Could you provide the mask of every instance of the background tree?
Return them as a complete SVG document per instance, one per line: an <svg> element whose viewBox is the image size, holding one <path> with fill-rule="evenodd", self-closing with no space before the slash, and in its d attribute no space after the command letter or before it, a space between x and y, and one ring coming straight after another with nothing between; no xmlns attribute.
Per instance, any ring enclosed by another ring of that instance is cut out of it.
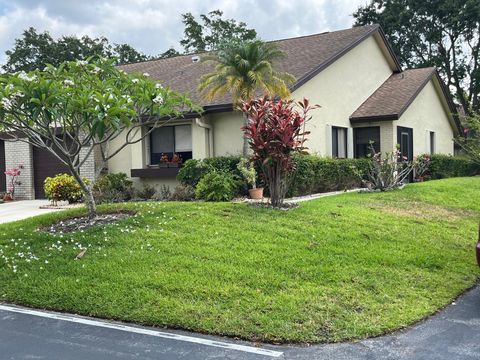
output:
<svg viewBox="0 0 480 360"><path fill-rule="evenodd" d="M48 66L44 71L36 70L28 73L22 72L0 76L0 130L8 133L11 141L21 141L46 150L66 165L82 189L90 217L96 216L96 207L91 188L81 176L80 169L96 148L100 151L102 159L105 163L128 145L139 142L155 129L193 107L189 99L178 93L162 87L141 74L128 74L114 66L113 60L99 60L94 62L80 61L64 63L58 67ZM118 148L110 149L109 144L114 139L118 140Z"/></svg>
<svg viewBox="0 0 480 360"><path fill-rule="evenodd" d="M199 90L203 92L207 101L230 92L234 106L243 101L252 99L258 90L273 98L277 96L284 98L290 96L289 85L296 81L292 74L279 71L275 68L276 62L285 55L274 43L267 43L257 40L244 42L231 42L221 46L219 50L212 54L205 56L202 60L208 63L213 63L215 67L213 72L203 75L200 79ZM248 155L248 141L244 137L243 156Z"/></svg>
<svg viewBox="0 0 480 360"><path fill-rule="evenodd" d="M456 142L474 162L480 165L480 114L475 114L465 120L465 132L464 136L457 137Z"/></svg>
<svg viewBox="0 0 480 360"><path fill-rule="evenodd" d="M218 49L220 45L226 42L237 41L246 41L255 39L257 35L256 30L247 28L246 23L237 21L233 19L222 19L223 13L221 10L215 10L205 14L200 14L200 22L190 13L182 14L182 22L185 26L184 33L184 37L180 42L186 53L193 53L209 51Z"/></svg>
<svg viewBox="0 0 480 360"><path fill-rule="evenodd" d="M92 38L85 36L78 38L74 36L64 36L58 39L53 39L48 32L38 33L33 27L23 32L22 37L16 39L15 44L12 49L6 51L7 61L3 68L7 72L24 71L28 72L37 69L43 69L48 63L56 67L65 61L85 60L92 56L96 56L110 58L114 57L118 58L117 63L125 63L142 61L148 59L148 57L127 44L110 44L106 37Z"/></svg>
<svg viewBox="0 0 480 360"><path fill-rule="evenodd" d="M480 1L473 0L373 0L369 4L359 8L353 15L356 20L356 25L361 25L377 23L381 25L400 60L407 67L417 67L436 66L458 103L467 115L480 110Z"/></svg>
<svg viewBox="0 0 480 360"><path fill-rule="evenodd" d="M249 145L253 152L253 159L261 169L269 190L272 207L280 207L283 203L288 187L288 180L294 166L293 154L306 151L304 144L309 133L305 129L305 123L310 120L310 112L319 106L311 106L306 98L297 103L290 101L276 101L265 97L260 99L243 102L240 109L247 115L248 121L243 129Z"/></svg>

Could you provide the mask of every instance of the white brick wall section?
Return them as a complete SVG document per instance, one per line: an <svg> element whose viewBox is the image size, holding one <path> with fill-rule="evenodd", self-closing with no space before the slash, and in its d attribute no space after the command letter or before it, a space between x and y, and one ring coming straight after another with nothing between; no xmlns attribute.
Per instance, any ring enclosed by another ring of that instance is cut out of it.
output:
<svg viewBox="0 0 480 360"><path fill-rule="evenodd" d="M95 155L93 150L89 155L87 159L82 166L80 170L80 172L81 176L85 177L88 179L93 183L95 180ZM89 147L85 147L81 149L80 154L80 160L83 160L89 150Z"/></svg>
<svg viewBox="0 0 480 360"><path fill-rule="evenodd" d="M29 144L18 141L14 142L7 142L5 144L6 170L17 167L21 167L21 173L18 179L19 184L16 185L15 196L17 200L28 199L34 199L33 166L33 158L31 146Z"/></svg>

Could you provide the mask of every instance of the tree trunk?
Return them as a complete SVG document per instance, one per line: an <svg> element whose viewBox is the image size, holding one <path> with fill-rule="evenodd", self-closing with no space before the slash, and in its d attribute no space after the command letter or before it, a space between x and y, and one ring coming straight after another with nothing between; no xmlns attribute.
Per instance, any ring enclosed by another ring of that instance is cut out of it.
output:
<svg viewBox="0 0 480 360"><path fill-rule="evenodd" d="M85 204L88 210L88 217L91 219L96 218L97 214L96 204L93 196L93 192L91 186L87 185L75 167L71 166L70 167L71 172L77 182L83 191Z"/></svg>
<svg viewBox="0 0 480 360"><path fill-rule="evenodd" d="M248 140L244 132L243 137L243 149L242 151L243 157L248 158L249 148ZM244 126L247 126L248 124L248 117L246 113L243 113Z"/></svg>

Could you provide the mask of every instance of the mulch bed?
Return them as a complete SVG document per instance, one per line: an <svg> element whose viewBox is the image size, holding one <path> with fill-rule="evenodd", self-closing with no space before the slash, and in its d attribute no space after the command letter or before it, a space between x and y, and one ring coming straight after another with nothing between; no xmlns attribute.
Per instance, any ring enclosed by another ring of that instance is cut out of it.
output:
<svg viewBox="0 0 480 360"><path fill-rule="evenodd" d="M39 231L45 232L53 234L60 234L69 233L77 231L81 231L86 230L93 227L111 224L130 217L135 214L132 212L117 212L119 213L100 214L96 217L92 219L86 216L80 217L71 218L62 220L56 223L46 227L39 228Z"/></svg>

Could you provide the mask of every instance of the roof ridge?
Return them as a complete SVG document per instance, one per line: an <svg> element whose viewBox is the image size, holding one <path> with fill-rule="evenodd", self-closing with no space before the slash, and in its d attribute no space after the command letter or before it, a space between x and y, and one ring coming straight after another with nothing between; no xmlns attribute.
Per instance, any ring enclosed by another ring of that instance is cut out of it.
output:
<svg viewBox="0 0 480 360"><path fill-rule="evenodd" d="M370 24L372 25L354 26L350 28L336 30L332 31L328 31L312 34L292 37L272 40L266 41L268 43L277 43L286 41L306 38L335 33L352 30L356 28L370 28L375 29L379 28L379 24ZM172 57L152 59L148 60L134 62L123 64L117 65L120 67L138 64L147 63L153 63L159 61L167 61L170 59L189 56L193 56L211 53L213 51L204 51L206 52L201 52L185 54L180 54Z"/></svg>

